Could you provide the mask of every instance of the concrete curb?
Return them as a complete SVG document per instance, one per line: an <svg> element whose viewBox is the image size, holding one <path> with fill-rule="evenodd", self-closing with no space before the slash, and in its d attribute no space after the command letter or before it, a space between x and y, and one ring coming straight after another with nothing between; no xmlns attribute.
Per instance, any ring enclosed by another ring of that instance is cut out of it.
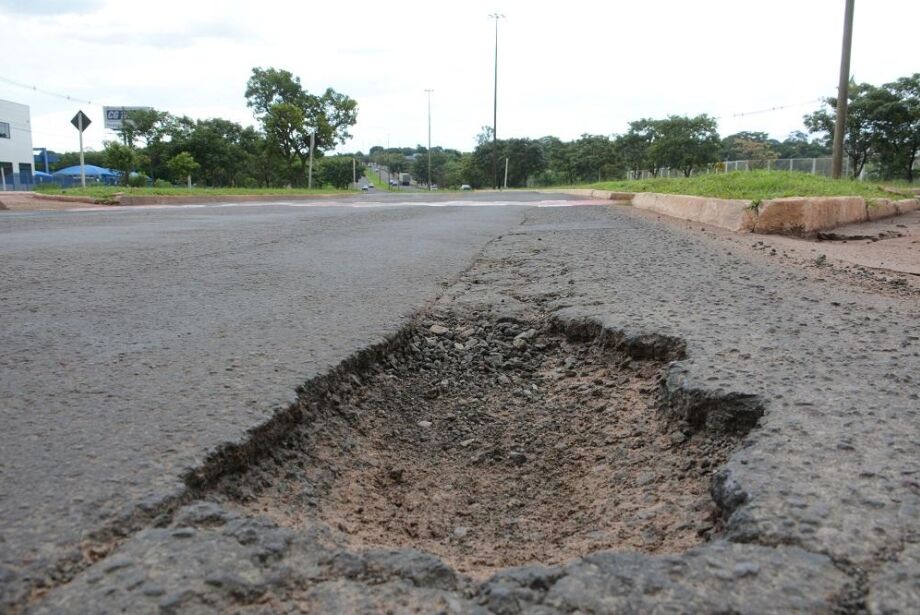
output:
<svg viewBox="0 0 920 615"><path fill-rule="evenodd" d="M652 193L638 193L632 200L632 205L637 208L711 225L738 232L752 232L758 214L750 201L738 199L722 199L693 196Z"/></svg>
<svg viewBox="0 0 920 615"><path fill-rule="evenodd" d="M710 225L738 232L807 236L844 225L881 219L904 214L920 208L920 198L907 198L899 200L879 199L867 200L861 197L791 197L766 200L757 204L750 200L740 199L725 199L661 193L629 193L587 189L567 189L554 191L545 191L619 202L672 217Z"/></svg>

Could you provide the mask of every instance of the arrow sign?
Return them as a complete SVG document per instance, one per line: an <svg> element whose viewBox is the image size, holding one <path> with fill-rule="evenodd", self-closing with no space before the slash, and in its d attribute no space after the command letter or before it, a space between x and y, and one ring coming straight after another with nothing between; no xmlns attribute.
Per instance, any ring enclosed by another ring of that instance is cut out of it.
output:
<svg viewBox="0 0 920 615"><path fill-rule="evenodd" d="M76 128L81 132L87 128L91 123L89 117L80 110L72 119L71 122L74 126Z"/></svg>

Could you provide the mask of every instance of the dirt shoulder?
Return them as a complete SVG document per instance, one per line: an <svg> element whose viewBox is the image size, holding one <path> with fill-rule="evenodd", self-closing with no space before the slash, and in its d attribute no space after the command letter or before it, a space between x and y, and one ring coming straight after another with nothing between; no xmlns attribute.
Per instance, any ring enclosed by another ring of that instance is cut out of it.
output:
<svg viewBox="0 0 920 615"><path fill-rule="evenodd" d="M844 226L820 234L815 238L804 238L746 233L738 233L696 222L691 222L625 206L610 206L638 217L649 218L701 233L706 239L732 244L735 249L758 254L769 260L801 269L813 277L835 280L860 287L868 291L889 296L920 296L920 211L881 220Z"/></svg>
<svg viewBox="0 0 920 615"><path fill-rule="evenodd" d="M54 199L46 198L31 192L5 192L0 194L0 202L8 211L41 211L45 210L60 211L81 208L97 207L100 205L84 200L63 200L59 197Z"/></svg>

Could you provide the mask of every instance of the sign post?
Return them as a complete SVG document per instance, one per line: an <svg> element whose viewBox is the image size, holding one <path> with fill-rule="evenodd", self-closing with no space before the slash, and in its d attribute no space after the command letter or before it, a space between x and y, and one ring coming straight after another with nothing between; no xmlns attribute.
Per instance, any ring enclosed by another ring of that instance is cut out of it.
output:
<svg viewBox="0 0 920 615"><path fill-rule="evenodd" d="M86 188L84 152L83 143L83 132L91 123L91 121L80 109L71 121L71 123L77 128L79 135L79 150L80 156L81 184L82 188Z"/></svg>

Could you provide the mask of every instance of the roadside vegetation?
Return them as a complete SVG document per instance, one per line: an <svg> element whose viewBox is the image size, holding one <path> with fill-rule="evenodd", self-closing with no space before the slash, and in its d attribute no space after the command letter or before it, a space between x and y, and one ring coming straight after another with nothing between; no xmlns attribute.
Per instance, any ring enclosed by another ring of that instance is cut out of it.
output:
<svg viewBox="0 0 920 615"><path fill-rule="evenodd" d="M712 197L717 198L759 200L797 196L858 196L869 199L886 198L895 199L900 197L884 189L880 185L872 182L849 179L838 180L792 171L739 171L727 173L716 173L683 178L653 178L642 180L599 182L583 187L622 192L650 192Z"/></svg>
<svg viewBox="0 0 920 615"><path fill-rule="evenodd" d="M749 194L748 186L760 194L788 194L788 190L812 190L806 194L876 194L877 187L843 183L835 188L797 174L793 180L767 179L783 175L755 175L736 186L722 185L726 161L745 161L744 167L753 170L776 168L772 161L830 156L836 99L826 97L817 110L802 117L806 132L796 130L780 141L763 132L744 131L721 137L716 119L708 115L643 118L630 122L624 134L584 134L569 142L553 136L493 140L492 127L483 126L471 152L435 147L430 152L424 147L372 147L368 153L331 154L351 137L349 130L357 121L357 101L330 88L321 93L306 92L297 76L283 69L253 67L244 95L257 123L248 127L219 118L200 120L152 109L132 113L119 133L120 141L107 142L104 152L87 152L86 162L118 170L125 185L164 187L191 182L197 186L240 189L321 186L347 188L355 169L360 177L364 165L373 162L388 168L392 174L410 173L419 186L437 184L441 189L490 187L504 181L507 160L507 184L510 188L568 186L646 176L658 186L681 186L678 190L706 190L712 181L718 194ZM851 83L844 145L850 174L876 181L913 183L920 164L920 72L882 85ZM53 169L76 164L77 153L62 154ZM654 181L663 174L680 175L695 181ZM309 178L311 138L314 158L312 183ZM367 175L376 188L387 188L383 181Z"/></svg>

